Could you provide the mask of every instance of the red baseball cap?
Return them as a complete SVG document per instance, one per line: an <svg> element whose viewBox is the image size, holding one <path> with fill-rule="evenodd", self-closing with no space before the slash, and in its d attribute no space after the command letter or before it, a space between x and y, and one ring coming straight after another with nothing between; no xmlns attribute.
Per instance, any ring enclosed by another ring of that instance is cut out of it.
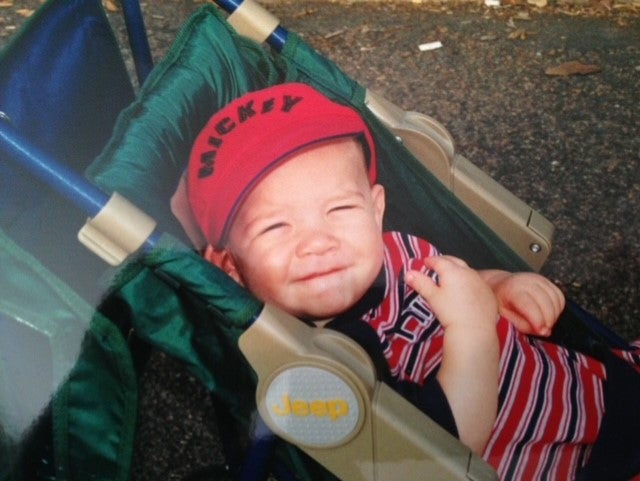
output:
<svg viewBox="0 0 640 481"><path fill-rule="evenodd" d="M213 115L195 140L189 160L187 183L188 201L195 218L207 241L214 246L219 248L225 245L230 227L240 207L250 192L267 174L300 150L319 142L349 137L359 137L363 138L370 182L374 184L376 177L376 158L374 141L368 127L358 112L351 108L333 101L308 85L299 83L287 83L248 93L230 103Z"/></svg>

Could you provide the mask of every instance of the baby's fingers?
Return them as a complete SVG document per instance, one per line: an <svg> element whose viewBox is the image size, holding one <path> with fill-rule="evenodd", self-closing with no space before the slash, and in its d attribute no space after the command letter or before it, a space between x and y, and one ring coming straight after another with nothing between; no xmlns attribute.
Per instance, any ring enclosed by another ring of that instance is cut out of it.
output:
<svg viewBox="0 0 640 481"><path fill-rule="evenodd" d="M463 260L459 258L452 256L443 255L441 256L434 256L428 257L423 260L425 266L429 269L431 269L438 273L440 270L452 267L468 267L468 264Z"/></svg>
<svg viewBox="0 0 640 481"><path fill-rule="evenodd" d="M415 290L420 295L427 300L434 294L437 288L437 285L433 278L427 274L413 270L409 270L405 275L405 280L408 286Z"/></svg>
<svg viewBox="0 0 640 481"><path fill-rule="evenodd" d="M533 334L542 336L546 336L551 332L546 320L547 316L544 311L545 306L538 303L535 298L529 295L529 293L525 293L519 296L508 306L501 306L499 310L501 314L508 318L515 327L521 332L527 334Z"/></svg>
<svg viewBox="0 0 640 481"><path fill-rule="evenodd" d="M536 334L545 336L549 335L564 306L564 297L559 289L547 280L543 283L532 286L527 293L526 297L528 304L520 307L520 313L529 312L532 319L532 325Z"/></svg>

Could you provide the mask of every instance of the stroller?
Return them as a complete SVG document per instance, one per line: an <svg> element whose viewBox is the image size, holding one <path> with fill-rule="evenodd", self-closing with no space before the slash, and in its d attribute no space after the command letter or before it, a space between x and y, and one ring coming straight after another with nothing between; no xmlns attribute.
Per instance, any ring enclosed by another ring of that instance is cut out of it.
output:
<svg viewBox="0 0 640 481"><path fill-rule="evenodd" d="M185 25L166 58L152 70L134 2L125 2L141 88L136 96L99 2L48 0L2 57L1 108L9 119L2 123L0 233L2 263L0 316L0 479L129 479L139 393L137 376L150 345L182 361L210 392L233 423L239 438L256 441L235 470L222 467L212 478L262 479L271 472L279 479L393 479L494 479L493 469L379 381L361 350L340 336L314 330L260 302L198 256L180 222L169 207L195 136L215 109L248 91L287 81L305 82L360 111L372 128L380 155L380 180L388 187L387 229L409 231L443 245L478 268L495 267L511 270L539 269L550 250L553 228L544 218L502 189L454 152L449 134L434 119L398 108L361 87L252 2L219 2L233 13L228 17L212 5L202 6ZM337 390L351 404L356 415L342 431L309 437L307 431L270 426L279 436L269 435L257 416L281 374L303 385L311 372L314 384ZM553 334L556 341L585 352L597 352L602 345L625 345L576 306L570 306ZM35 45L59 49L41 57L66 59L35 83L31 72L23 67ZM36 195L24 196L34 174L47 183ZM26 81L41 96L17 95ZM93 254L74 239L81 225L80 240ZM267 39L271 50L259 45Z"/></svg>

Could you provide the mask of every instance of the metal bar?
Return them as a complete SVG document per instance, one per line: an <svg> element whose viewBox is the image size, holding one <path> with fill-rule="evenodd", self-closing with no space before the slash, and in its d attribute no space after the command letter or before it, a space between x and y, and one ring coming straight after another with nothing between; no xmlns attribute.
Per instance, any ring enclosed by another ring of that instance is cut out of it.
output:
<svg viewBox="0 0 640 481"><path fill-rule="evenodd" d="M7 121L0 120L0 160L5 161L9 160L15 163L68 200L91 218L95 217L103 208L111 197L89 182L81 175L56 160L34 145L18 133L16 129ZM145 252L157 245L160 234L154 232L145 242L142 248Z"/></svg>
<svg viewBox="0 0 640 481"><path fill-rule="evenodd" d="M141 86L153 68L153 61L146 31L140 5L138 0L122 0L121 4L128 35L130 45L135 65L137 77Z"/></svg>
<svg viewBox="0 0 640 481"><path fill-rule="evenodd" d="M19 134L15 128L8 122L0 120L0 154L3 160L9 158L79 207L90 216L96 215L109 198L105 193L90 184L81 176L74 171L56 161Z"/></svg>

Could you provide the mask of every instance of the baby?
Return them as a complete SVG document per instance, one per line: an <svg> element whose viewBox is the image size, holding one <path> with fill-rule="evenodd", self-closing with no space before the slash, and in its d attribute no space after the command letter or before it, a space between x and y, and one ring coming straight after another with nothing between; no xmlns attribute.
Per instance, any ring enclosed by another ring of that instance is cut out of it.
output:
<svg viewBox="0 0 640 481"><path fill-rule="evenodd" d="M194 143L188 171L187 188L189 204L208 245L203 255L259 298L309 322L340 330L359 342L383 370L383 379L490 462L503 479L599 479L605 469L607 479L627 479L640 471L640 454L634 436L639 427L640 377L630 365L640 357L633 352L626 363L612 353L602 362L533 336L548 336L564 305L564 297L554 285L538 274L472 270L460 259L440 255L430 243L404 233L382 233L385 198L384 188L376 182L376 148L369 129L356 111L336 103L304 84L285 84L249 94L229 104L212 117ZM618 478L610 468L612 463L621 466Z"/></svg>

